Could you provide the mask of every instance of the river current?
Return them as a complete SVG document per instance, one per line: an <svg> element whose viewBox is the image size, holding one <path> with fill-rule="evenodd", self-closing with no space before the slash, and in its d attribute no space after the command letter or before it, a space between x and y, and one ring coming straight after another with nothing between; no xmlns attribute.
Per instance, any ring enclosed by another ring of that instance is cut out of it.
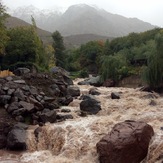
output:
<svg viewBox="0 0 163 163"><path fill-rule="evenodd" d="M75 99L69 106L64 106L61 108L70 109L74 119L64 121L64 122L55 123L53 124L47 123L42 127L42 131L38 134L38 138L36 141L34 134L34 129L39 126L30 126L27 132L27 142L28 150L24 152L15 152L0 150L0 163L84 163L99 163L98 159L98 155L96 151L96 143L106 134L111 131L112 127L117 123L122 122L126 120L136 120L143 121L151 125L154 129L155 134L152 139L150 145L148 155L145 160L142 161L142 163L161 163L163 159L163 129L162 131L163 123L163 98L159 95L155 93L143 92L138 89L131 88L115 87L111 88L101 87L96 88L101 94L94 97L101 102L101 106L102 110L96 115L89 115L85 117L79 117L80 109L79 105L81 101L79 98ZM83 85L79 85L82 94L88 94L90 88L94 86ZM120 99L116 99L112 100L110 96L112 92L118 92L120 95ZM79 79L73 82L76 85Z"/></svg>

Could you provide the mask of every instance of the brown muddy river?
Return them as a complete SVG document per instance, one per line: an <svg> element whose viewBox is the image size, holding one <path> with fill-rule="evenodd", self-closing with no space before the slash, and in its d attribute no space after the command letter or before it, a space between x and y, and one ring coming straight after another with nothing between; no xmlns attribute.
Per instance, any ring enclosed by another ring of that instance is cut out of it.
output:
<svg viewBox="0 0 163 163"><path fill-rule="evenodd" d="M39 134L38 141L36 141L33 131L38 126L31 126L28 131L28 140L27 138L28 150L25 152L20 153L18 152L10 152L2 150L0 152L0 163L84 163L99 163L97 154L96 149L96 144L105 134L109 132L116 123L125 121L126 120L138 120L143 121L151 125L154 129L155 134L151 141L148 155L146 159L141 162L144 163L161 163L163 159L163 130L160 128L163 127L163 97L160 97L157 93L142 92L138 89L128 88L113 88L97 87L98 91L101 92L101 95L95 96L101 103L102 110L96 115L90 115L86 117L80 117L79 112L80 108L79 107L80 102L79 98L74 100L70 105L62 108L71 109L71 113L75 119L71 120L67 120L63 122L53 124L47 123L43 128L42 132ZM81 90L81 94L88 94L89 89L93 86L79 86ZM120 95L120 99L111 100L110 96L111 92L118 92ZM154 101L155 105L151 105Z"/></svg>

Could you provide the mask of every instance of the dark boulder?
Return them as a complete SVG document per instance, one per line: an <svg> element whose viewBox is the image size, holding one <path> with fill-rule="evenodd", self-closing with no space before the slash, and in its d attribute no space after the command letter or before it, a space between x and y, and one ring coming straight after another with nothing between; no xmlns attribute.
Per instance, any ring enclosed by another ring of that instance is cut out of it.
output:
<svg viewBox="0 0 163 163"><path fill-rule="evenodd" d="M7 137L7 148L11 150L25 150L26 148L26 131L24 129L20 128L13 128L9 133Z"/></svg>
<svg viewBox="0 0 163 163"><path fill-rule="evenodd" d="M67 89L68 94L72 96L73 97L80 96L80 91L79 87L73 86L69 86Z"/></svg>
<svg viewBox="0 0 163 163"><path fill-rule="evenodd" d="M98 92L98 89L96 88L92 88L89 90L89 94L94 95L100 95L102 93Z"/></svg>
<svg viewBox="0 0 163 163"><path fill-rule="evenodd" d="M7 109L8 113L11 113L16 110L19 109L19 103L17 102L12 102L8 107Z"/></svg>
<svg viewBox="0 0 163 163"><path fill-rule="evenodd" d="M119 93L115 92L112 92L111 95L111 99L120 99L120 97Z"/></svg>
<svg viewBox="0 0 163 163"><path fill-rule="evenodd" d="M68 96L62 97L58 99L58 103L61 105L67 106L73 101L73 97L69 95Z"/></svg>
<svg viewBox="0 0 163 163"><path fill-rule="evenodd" d="M8 123L9 122L0 122L0 149L2 149L6 147L7 141L7 136L10 130L12 129L13 125Z"/></svg>
<svg viewBox="0 0 163 163"><path fill-rule="evenodd" d="M62 121L66 120L67 119L73 119L73 116L70 114L57 114L57 121L61 122Z"/></svg>
<svg viewBox="0 0 163 163"><path fill-rule="evenodd" d="M97 144L97 152L99 153L99 157L100 163L139 163L147 156L149 143L151 138L154 134L153 128L149 125L143 122L129 121L129 120L115 125L110 133L102 138Z"/></svg>
<svg viewBox="0 0 163 163"><path fill-rule="evenodd" d="M3 134L1 135L0 136L0 149L2 149L6 147L7 139L5 135Z"/></svg>
<svg viewBox="0 0 163 163"><path fill-rule="evenodd" d="M27 130L29 126L28 125L24 123L19 122L15 124L13 128L21 128L25 130Z"/></svg>
<svg viewBox="0 0 163 163"><path fill-rule="evenodd" d="M88 98L84 97L86 98L80 103L80 109L82 112L86 112L88 114L97 114L101 109L101 107L99 101L95 100L97 99L91 98L91 96L86 97Z"/></svg>
<svg viewBox="0 0 163 163"><path fill-rule="evenodd" d="M47 103L47 102L43 104L44 108L47 108L51 110L58 109L59 107L60 106L56 103Z"/></svg>
<svg viewBox="0 0 163 163"><path fill-rule="evenodd" d="M48 108L46 112L46 109L44 109L44 111L40 114L39 115L40 121L44 123L48 122L53 123L56 121L56 111L52 110L48 110Z"/></svg>
<svg viewBox="0 0 163 163"><path fill-rule="evenodd" d="M10 95L0 95L0 105L4 105L10 103L11 97Z"/></svg>
<svg viewBox="0 0 163 163"><path fill-rule="evenodd" d="M39 134L41 131L42 133L42 127L38 126L40 127L38 127L34 130L34 134L37 142L38 142Z"/></svg>
<svg viewBox="0 0 163 163"><path fill-rule="evenodd" d="M78 85L88 85L97 86L101 86L100 77L101 76L96 76L98 77L90 77L89 79L85 79L85 80L78 83Z"/></svg>
<svg viewBox="0 0 163 163"><path fill-rule="evenodd" d="M52 96L59 96L61 91L60 90L57 84L53 84L49 87L49 91Z"/></svg>
<svg viewBox="0 0 163 163"><path fill-rule="evenodd" d="M20 106L24 108L27 112L33 112L35 109L34 104L29 103L24 101L20 101L19 104Z"/></svg>

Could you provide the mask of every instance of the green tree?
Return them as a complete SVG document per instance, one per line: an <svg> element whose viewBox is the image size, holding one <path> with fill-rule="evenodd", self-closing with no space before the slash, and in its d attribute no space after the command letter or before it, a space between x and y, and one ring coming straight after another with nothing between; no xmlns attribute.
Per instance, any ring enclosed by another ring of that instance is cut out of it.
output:
<svg viewBox="0 0 163 163"><path fill-rule="evenodd" d="M45 52L47 59L46 59L48 67L51 68L55 66L55 62L54 53L54 49L51 45L47 45L45 48Z"/></svg>
<svg viewBox="0 0 163 163"><path fill-rule="evenodd" d="M4 22L5 24L5 21L8 16L8 14L6 12L5 6L3 5L1 1L0 2L0 57L2 57L5 53L5 47L9 38L7 36L7 32Z"/></svg>
<svg viewBox="0 0 163 163"><path fill-rule="evenodd" d="M71 71L79 71L80 69L79 59L80 55L80 49L78 48L72 48L74 49L70 49L66 51L66 68L65 66L66 70Z"/></svg>
<svg viewBox="0 0 163 163"><path fill-rule="evenodd" d="M79 61L81 69L86 69L88 72L93 73L95 73L92 71L98 71L99 67L99 59L102 54L103 49L104 45L104 43L100 41L91 41L83 45L81 45L80 50L80 54Z"/></svg>
<svg viewBox="0 0 163 163"><path fill-rule="evenodd" d="M107 39L104 46L103 50L103 54L106 55L113 55L113 51L111 49L109 40Z"/></svg>
<svg viewBox="0 0 163 163"><path fill-rule="evenodd" d="M53 42L53 47L55 51L56 65L57 66L59 66L63 68L65 67L65 55L64 51L65 49L64 45L63 38L59 32L60 31L56 31L52 34Z"/></svg>
<svg viewBox="0 0 163 163"><path fill-rule="evenodd" d="M156 89L160 87L162 83L163 79L163 50L162 52L163 48L163 32L160 32L160 33L156 35L155 40L156 44L156 48L155 49L151 55L148 59L148 66L145 68L144 73L144 78L147 83L152 89Z"/></svg>
<svg viewBox="0 0 163 163"><path fill-rule="evenodd" d="M114 56L108 55L110 56L102 56L101 61L101 68L100 70L101 82L103 82L108 79L112 79L114 82L118 82L118 80L120 80L124 74L122 73L127 73L124 71L127 71L125 65L126 67L126 63L123 57L119 56Z"/></svg>
<svg viewBox="0 0 163 163"><path fill-rule="evenodd" d="M6 54L4 57L4 64L9 66L18 62L30 62L35 63L41 67L45 67L44 62L45 64L44 48L42 43L35 32L32 27L18 27L16 28L10 29L8 32L8 36L10 39L6 47Z"/></svg>

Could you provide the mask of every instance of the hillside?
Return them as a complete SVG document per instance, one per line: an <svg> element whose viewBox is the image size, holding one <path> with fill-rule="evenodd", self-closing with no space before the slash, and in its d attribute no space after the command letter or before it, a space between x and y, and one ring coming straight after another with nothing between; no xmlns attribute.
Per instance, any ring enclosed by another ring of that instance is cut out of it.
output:
<svg viewBox="0 0 163 163"><path fill-rule="evenodd" d="M77 35L65 36L64 39L65 46L68 48L77 47L90 41L95 40L102 40L111 39L113 38L102 36L101 36L93 34L84 34L82 35ZM6 24L6 26L9 30L9 28L13 28L23 26L28 26L32 25L18 18L14 17L8 17L5 24ZM42 29L38 28L37 30L38 34L42 40L45 44L50 44L52 43L52 39L51 35L52 33Z"/></svg>
<svg viewBox="0 0 163 163"><path fill-rule="evenodd" d="M40 28L53 32L56 30L60 31L63 36L79 35L84 34L91 34L110 37L117 37L126 35L132 32L141 32L155 28L156 27L150 24L151 23L144 22L136 18L127 18L123 16L115 14L110 13L102 9L99 9L83 4L79 5L75 5L71 6L62 14L61 12L57 11L40 11L36 10L33 6L24 8L20 8L11 13L13 15L26 21L30 21L31 14L35 18L36 22Z"/></svg>
<svg viewBox="0 0 163 163"><path fill-rule="evenodd" d="M8 29L11 28L19 27L24 26L28 26L32 25L18 18L14 17L8 17L5 24ZM37 32L41 39L45 44L48 44L52 42L51 33L47 31L43 30L39 28L37 28Z"/></svg>
<svg viewBox="0 0 163 163"><path fill-rule="evenodd" d="M81 35L77 35L65 36L64 39L65 46L68 48L74 47L78 47L82 44L85 44L90 41L97 41L99 40L104 41L108 39L110 40L114 39L111 37L103 36L92 34L79 34Z"/></svg>

